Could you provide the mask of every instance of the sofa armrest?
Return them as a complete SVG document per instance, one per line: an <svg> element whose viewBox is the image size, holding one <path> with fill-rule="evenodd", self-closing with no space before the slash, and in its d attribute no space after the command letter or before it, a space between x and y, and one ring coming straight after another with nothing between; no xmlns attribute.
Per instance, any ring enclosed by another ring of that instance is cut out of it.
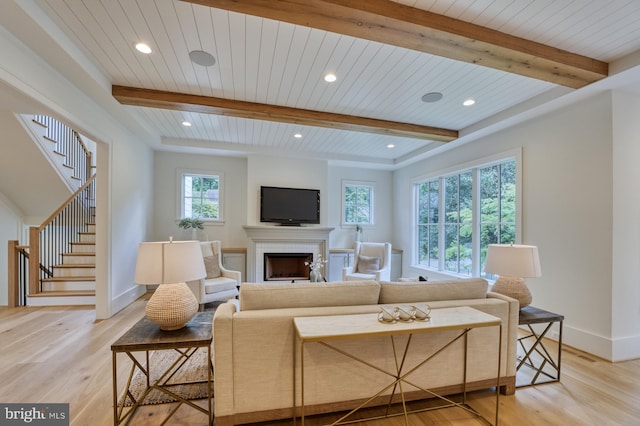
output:
<svg viewBox="0 0 640 426"><path fill-rule="evenodd" d="M213 359L215 375L214 385L215 405L215 410L216 416L234 415L234 383L233 334L233 316L236 312L236 304L232 302L228 302L219 305L215 312L212 325L213 329L213 335L214 355Z"/></svg>
<svg viewBox="0 0 640 426"><path fill-rule="evenodd" d="M513 362L507 364L506 374L510 376L515 376L516 372L517 345L519 316L519 303L516 299L494 292L487 292L487 298L501 299L509 303L509 322L512 326L508 326L507 337L508 346L507 351L507 360L513 360Z"/></svg>

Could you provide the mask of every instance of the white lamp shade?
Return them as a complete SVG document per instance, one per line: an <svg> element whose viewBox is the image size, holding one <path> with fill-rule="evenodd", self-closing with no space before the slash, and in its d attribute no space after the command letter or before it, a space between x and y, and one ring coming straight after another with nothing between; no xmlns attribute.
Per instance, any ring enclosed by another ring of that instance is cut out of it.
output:
<svg viewBox="0 0 640 426"><path fill-rule="evenodd" d="M491 244L488 247L485 265L485 272L491 274L523 278L541 277L541 269L537 247L529 245Z"/></svg>
<svg viewBox="0 0 640 426"><path fill-rule="evenodd" d="M140 242L138 254L134 281L138 284L165 284L185 282L204 278L206 274L201 248L198 241L168 241L164 242Z"/></svg>

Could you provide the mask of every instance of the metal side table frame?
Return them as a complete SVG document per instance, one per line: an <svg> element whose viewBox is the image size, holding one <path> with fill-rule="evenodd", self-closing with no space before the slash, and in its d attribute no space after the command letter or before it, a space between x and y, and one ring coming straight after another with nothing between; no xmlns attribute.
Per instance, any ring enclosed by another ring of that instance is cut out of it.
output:
<svg viewBox="0 0 640 426"><path fill-rule="evenodd" d="M183 329L172 331L163 331L145 317L137 323L112 344L113 404L114 426L124 423L129 424L137 410L149 393L154 389L164 393L174 398L177 404L164 420L163 425L184 403L208 416L208 425L213 425L214 418L213 409L213 366L211 361L212 347L212 312L198 312ZM207 350L207 382L196 382L203 384L207 390L207 408L201 407L190 400L184 398L171 391L171 387L181 383L174 383L168 386L168 381L175 375L198 350ZM171 350L178 353L177 359L154 381L150 381L150 351ZM117 353L125 353L132 363L124 391L118 400ZM137 399L132 395L130 388L136 369L146 376L146 389ZM141 362L134 356L132 352L145 352L145 363ZM130 407L125 407L125 400L128 396L134 404Z"/></svg>
<svg viewBox="0 0 640 426"><path fill-rule="evenodd" d="M561 367L562 333L564 316L546 311L532 306L528 306L521 309L519 315L519 325L526 325L530 333L525 336L518 338L518 343L524 352L524 356L518 356L518 363L516 369L518 371L525 366L536 371L530 383L520 385L516 384L517 388L525 387L540 384L556 382L560 381ZM543 340L555 322L559 322L558 346L557 355L555 360L545 346ZM547 324L543 331L539 333L534 330L532 324ZM526 342L533 338L533 344L527 348ZM549 380L539 381L541 376L545 377ZM531 355L537 355L541 358L537 360Z"/></svg>

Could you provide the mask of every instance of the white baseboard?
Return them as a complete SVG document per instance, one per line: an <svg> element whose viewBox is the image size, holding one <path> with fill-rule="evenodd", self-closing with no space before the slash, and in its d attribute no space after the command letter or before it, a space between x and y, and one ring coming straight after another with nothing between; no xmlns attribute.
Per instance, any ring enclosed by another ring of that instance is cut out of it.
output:
<svg viewBox="0 0 640 426"><path fill-rule="evenodd" d="M616 362L640 358L640 335L626 337L613 340L612 351L612 361Z"/></svg>
<svg viewBox="0 0 640 426"><path fill-rule="evenodd" d="M146 293L146 286L135 285L131 287L131 288L112 299L111 308L111 315L113 315L126 307Z"/></svg>

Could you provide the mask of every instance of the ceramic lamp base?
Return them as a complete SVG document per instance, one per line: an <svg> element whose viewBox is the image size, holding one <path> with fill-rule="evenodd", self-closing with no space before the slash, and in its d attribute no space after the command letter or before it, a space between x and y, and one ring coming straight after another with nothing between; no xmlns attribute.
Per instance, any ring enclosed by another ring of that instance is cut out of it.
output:
<svg viewBox="0 0 640 426"><path fill-rule="evenodd" d="M520 308L521 309L529 305L532 301L532 296L523 278L504 276L500 276L493 286L491 291L519 300Z"/></svg>
<svg viewBox="0 0 640 426"><path fill-rule="evenodd" d="M189 288L186 283L175 283L173 284L161 284L152 295L145 308L146 317L153 322L160 326L161 330L171 331L183 328L186 324L195 314L198 310L198 303L193 293Z"/></svg>

